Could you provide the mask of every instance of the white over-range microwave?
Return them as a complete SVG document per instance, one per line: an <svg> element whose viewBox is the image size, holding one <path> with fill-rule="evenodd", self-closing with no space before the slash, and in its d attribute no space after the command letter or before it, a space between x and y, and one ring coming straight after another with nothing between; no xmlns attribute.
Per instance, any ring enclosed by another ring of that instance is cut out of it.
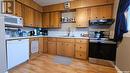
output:
<svg viewBox="0 0 130 73"><path fill-rule="evenodd" d="M23 18L21 17L16 16L8 14L4 14L4 23L6 27L23 27Z"/></svg>

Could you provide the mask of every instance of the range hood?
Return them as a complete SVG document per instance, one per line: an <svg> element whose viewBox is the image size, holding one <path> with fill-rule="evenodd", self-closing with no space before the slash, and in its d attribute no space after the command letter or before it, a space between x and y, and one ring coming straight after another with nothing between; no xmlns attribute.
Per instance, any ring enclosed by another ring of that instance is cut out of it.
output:
<svg viewBox="0 0 130 73"><path fill-rule="evenodd" d="M96 20L91 20L89 21L90 25L112 25L114 23L114 19L98 19Z"/></svg>

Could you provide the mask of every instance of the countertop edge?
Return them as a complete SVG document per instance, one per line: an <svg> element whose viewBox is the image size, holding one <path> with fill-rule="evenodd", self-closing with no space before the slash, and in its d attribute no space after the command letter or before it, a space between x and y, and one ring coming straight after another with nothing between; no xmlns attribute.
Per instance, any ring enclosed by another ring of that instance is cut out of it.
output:
<svg viewBox="0 0 130 73"><path fill-rule="evenodd" d="M89 39L89 37L67 37L55 36L27 36L25 37L14 37L6 38L6 41L10 40L14 40L25 39L38 38L45 38L43 37L52 38L66 38L70 39L68 38L72 39L70 38L75 39Z"/></svg>

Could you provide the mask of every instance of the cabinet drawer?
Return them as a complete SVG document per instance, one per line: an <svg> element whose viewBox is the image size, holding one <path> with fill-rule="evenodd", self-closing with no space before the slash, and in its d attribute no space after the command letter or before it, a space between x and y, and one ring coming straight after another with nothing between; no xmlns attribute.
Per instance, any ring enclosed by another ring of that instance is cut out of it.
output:
<svg viewBox="0 0 130 73"><path fill-rule="evenodd" d="M88 43L88 40L86 39L76 39L76 43Z"/></svg>
<svg viewBox="0 0 130 73"><path fill-rule="evenodd" d="M48 41L55 42L56 42L56 38L48 38Z"/></svg>
<svg viewBox="0 0 130 73"><path fill-rule="evenodd" d="M81 59L87 59L87 55L86 52L75 52L75 57Z"/></svg>
<svg viewBox="0 0 130 73"><path fill-rule="evenodd" d="M31 38L30 41L34 41L39 40L39 38Z"/></svg>
<svg viewBox="0 0 130 73"><path fill-rule="evenodd" d="M65 39L61 38L57 38L57 42L64 42Z"/></svg>
<svg viewBox="0 0 130 73"><path fill-rule="evenodd" d="M62 38L58 38L57 41L60 42L68 42L72 43L76 41L74 39L70 39Z"/></svg>
<svg viewBox="0 0 130 73"><path fill-rule="evenodd" d="M75 51L81 51L86 52L87 50L87 44L82 44L76 43L76 47Z"/></svg>

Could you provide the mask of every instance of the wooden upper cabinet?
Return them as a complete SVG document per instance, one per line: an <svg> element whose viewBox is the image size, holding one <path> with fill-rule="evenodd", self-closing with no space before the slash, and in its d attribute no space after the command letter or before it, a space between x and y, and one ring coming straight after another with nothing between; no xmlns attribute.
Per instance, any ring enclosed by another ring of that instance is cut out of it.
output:
<svg viewBox="0 0 130 73"><path fill-rule="evenodd" d="M14 15L22 17L22 4L16 1L15 2L15 8Z"/></svg>
<svg viewBox="0 0 130 73"><path fill-rule="evenodd" d="M42 12L42 6L38 5L37 3L32 0L16 0L21 3L34 9L38 11Z"/></svg>
<svg viewBox="0 0 130 73"><path fill-rule="evenodd" d="M100 19L99 16L100 16L99 13L99 7L92 7L91 10L91 17L90 15L91 19L91 20L96 19Z"/></svg>
<svg viewBox="0 0 130 73"><path fill-rule="evenodd" d="M87 7L85 8L97 6L106 5L114 4L114 0L73 0L75 1L70 1L70 5L71 5L70 9L74 9L83 8ZM58 4L46 6L43 7L43 12L47 12L60 11L64 11L65 10L64 5L64 3L59 3L61 4Z"/></svg>
<svg viewBox="0 0 130 73"><path fill-rule="evenodd" d="M101 14L100 18L104 19L108 19L112 18L113 6L111 5L107 5L105 6L101 6L101 9L100 16Z"/></svg>
<svg viewBox="0 0 130 73"><path fill-rule="evenodd" d="M60 19L61 17L61 13L59 12L51 12L50 15L50 28L57 28L61 27Z"/></svg>
<svg viewBox="0 0 130 73"><path fill-rule="evenodd" d="M89 17L90 13L90 9L88 8L83 8L81 9L76 9L76 27L88 27L89 26L89 22L90 16Z"/></svg>
<svg viewBox="0 0 130 73"><path fill-rule="evenodd" d="M35 10L34 13L34 21L35 27L42 27L40 28L44 27L42 25L42 13Z"/></svg>
<svg viewBox="0 0 130 73"><path fill-rule="evenodd" d="M112 18L112 8L113 10L112 5L104 5L106 6L102 6L92 7L91 10L91 17L90 15L91 19L91 20L98 19L108 19Z"/></svg>
<svg viewBox="0 0 130 73"><path fill-rule="evenodd" d="M36 26L34 24L34 10L33 9L26 6L23 6L22 10L23 8L22 12L24 20L24 26L32 27Z"/></svg>
<svg viewBox="0 0 130 73"><path fill-rule="evenodd" d="M42 18L43 24L43 28L49 28L50 20L50 13L43 13L43 17L42 15L43 20Z"/></svg>
<svg viewBox="0 0 130 73"><path fill-rule="evenodd" d="M60 23L61 13L59 12L52 12L50 13L43 13L43 27L46 28L57 28L61 27Z"/></svg>

